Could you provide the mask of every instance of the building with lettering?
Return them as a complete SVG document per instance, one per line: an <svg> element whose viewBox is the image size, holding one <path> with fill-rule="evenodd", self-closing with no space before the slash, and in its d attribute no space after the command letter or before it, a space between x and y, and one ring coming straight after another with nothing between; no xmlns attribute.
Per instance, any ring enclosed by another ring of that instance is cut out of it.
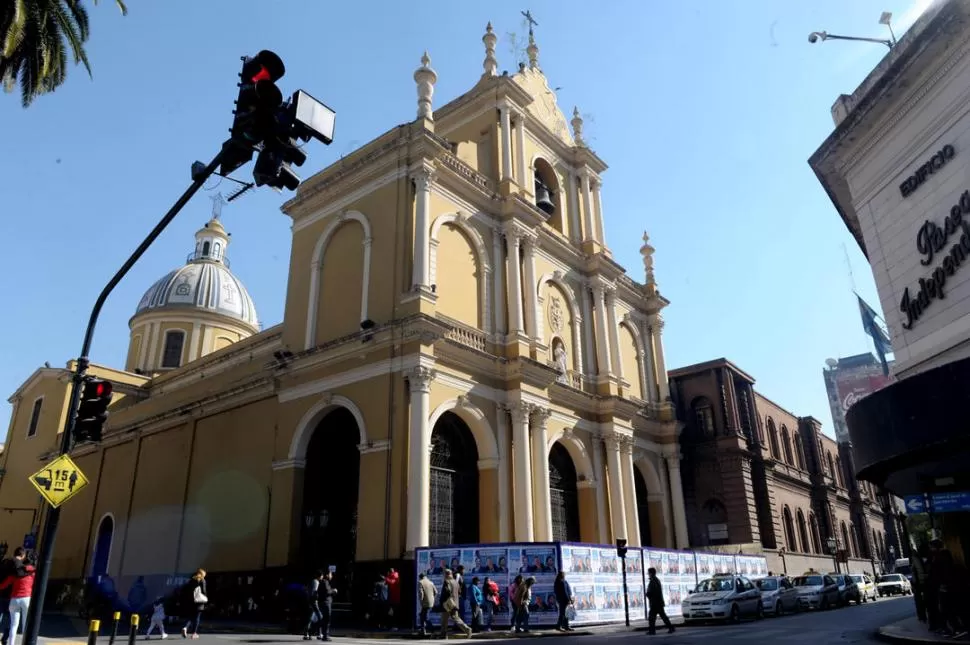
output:
<svg viewBox="0 0 970 645"><path fill-rule="evenodd" d="M970 0L934 2L852 94L840 96L831 110L837 127L808 160L846 225L870 261L892 342L895 382L853 404L846 417L860 476L901 496L926 493L967 493L970 489L970 459L963 440L970 430L962 410L967 400L965 384L970 380L970 101ZM964 530L964 513L940 515L953 537Z"/></svg>
<svg viewBox="0 0 970 645"><path fill-rule="evenodd" d="M291 261L283 322L260 330L254 304L227 262L228 235L216 217L197 233L188 262L151 286L130 319L130 349L124 369L92 368L115 383L116 395L103 444L77 446L71 454L92 483L64 507L52 574L60 582L108 572L122 594L139 575L150 585L206 567L213 599L222 585L276 585L279 578L334 564L341 590L368 591L375 573L393 565L409 576L408 557L416 547L464 543L569 540L608 544L623 536L632 545L687 547L675 422L663 355L661 310L667 305L653 277L653 247L644 239L638 280L627 275L608 249L600 193L606 164L585 144L578 110L565 117L540 67L538 45L530 38L527 62L511 73L500 72L495 52L497 38L490 25L483 38L484 73L471 69L472 89L437 108L432 99L437 76L426 54L414 73L418 117L381 135L304 182L283 210L292 220ZM0 539L17 545L31 529L40 503L27 478L51 454L65 417L69 370L47 367L37 370L12 397L13 409L0 484L0 507L29 509L0 520ZM251 602L212 610L252 612ZM233 590L231 598L258 598L257 592Z"/></svg>
<svg viewBox="0 0 970 645"><path fill-rule="evenodd" d="M690 542L693 546L752 545L765 549L772 571L800 572L810 567L827 571L833 568L833 554L853 571L878 570L887 560L888 546L882 511L875 487L854 477L851 450L821 432L821 422L811 417L797 417L754 389L754 378L724 358L669 371L672 397L684 426L680 439L682 458L681 469Z"/></svg>

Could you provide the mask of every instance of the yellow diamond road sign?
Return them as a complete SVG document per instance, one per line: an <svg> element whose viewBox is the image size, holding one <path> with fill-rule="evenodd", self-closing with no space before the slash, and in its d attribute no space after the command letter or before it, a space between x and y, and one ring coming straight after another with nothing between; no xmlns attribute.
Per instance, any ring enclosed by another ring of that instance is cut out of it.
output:
<svg viewBox="0 0 970 645"><path fill-rule="evenodd" d="M56 508L73 497L87 485L88 481L84 474L68 455L61 455L36 473L31 476L30 481L52 507Z"/></svg>

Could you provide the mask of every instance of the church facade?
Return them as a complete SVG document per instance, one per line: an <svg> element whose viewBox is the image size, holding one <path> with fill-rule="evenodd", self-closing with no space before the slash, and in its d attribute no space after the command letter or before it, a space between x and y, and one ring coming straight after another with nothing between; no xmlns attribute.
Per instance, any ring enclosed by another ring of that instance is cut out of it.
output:
<svg viewBox="0 0 970 645"><path fill-rule="evenodd" d="M137 576L172 576L204 567L215 577L267 570L305 572L326 565L360 573L406 560L416 547L463 543L560 540L688 547L675 418L663 356L663 299L654 282L652 248L644 235L642 283L627 276L606 245L600 192L606 164L584 143L578 110L568 123L539 66L538 48L530 34L528 60L513 74L499 73L491 25L484 36L484 72L471 90L437 110L432 103L436 75L426 54L414 75L418 99L417 118L384 134L304 182L283 210L293 220L291 260L283 322L260 331L254 303L227 264L228 235L216 216L199 231L187 263L150 286L130 322L130 350L123 370L94 365L91 372L115 382L115 400L102 444L77 446L71 454L92 483L64 507L54 558L53 578L66 581L108 573L123 587ZM43 367L16 391L0 481L0 508L0 531L0 540L17 545L43 522L43 508L27 477L54 453L66 413L70 369Z"/></svg>

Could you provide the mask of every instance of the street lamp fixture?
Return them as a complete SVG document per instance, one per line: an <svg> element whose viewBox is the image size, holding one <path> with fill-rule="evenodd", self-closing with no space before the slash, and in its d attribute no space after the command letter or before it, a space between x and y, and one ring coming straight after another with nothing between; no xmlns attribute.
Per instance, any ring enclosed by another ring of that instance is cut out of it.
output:
<svg viewBox="0 0 970 645"><path fill-rule="evenodd" d="M835 567L836 573L839 573L839 566L837 558L837 540L833 537L831 537L826 540L826 545L829 551L832 556Z"/></svg>
<svg viewBox="0 0 970 645"><path fill-rule="evenodd" d="M892 12L883 12L880 17L879 24L885 25L889 29L890 35L890 39L883 39L863 37L844 36L840 35L830 34L825 31L821 31L811 32L808 37L809 43L815 43L832 39L835 40L845 40L871 42L885 45L891 50L897 42L891 26Z"/></svg>

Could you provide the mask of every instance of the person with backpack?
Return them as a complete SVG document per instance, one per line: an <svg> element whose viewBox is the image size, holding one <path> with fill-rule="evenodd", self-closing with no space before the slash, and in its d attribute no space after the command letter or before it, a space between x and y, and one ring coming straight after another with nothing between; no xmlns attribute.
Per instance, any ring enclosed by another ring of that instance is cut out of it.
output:
<svg viewBox="0 0 970 645"><path fill-rule="evenodd" d="M315 572L315 573L308 586L308 596L309 614L303 637L304 641L312 640L313 636L313 631L317 631L317 638L322 640L322 633L319 628L322 618L322 613L319 604L319 596L320 584L324 576L322 569Z"/></svg>
<svg viewBox="0 0 970 645"><path fill-rule="evenodd" d="M499 588L496 582L485 576L483 583L483 588L484 602L483 606L484 614L484 627L485 631L491 631L495 611L500 601Z"/></svg>
<svg viewBox="0 0 970 645"><path fill-rule="evenodd" d="M470 637L472 633L472 629L462 619L459 612L460 590L459 584L451 570L446 570L442 584L440 596L442 612L442 634L443 638L447 638L449 623L450 620L455 622L457 626L465 632L466 636Z"/></svg>
<svg viewBox="0 0 970 645"><path fill-rule="evenodd" d="M483 613L482 606L484 602L483 594L479 584L479 577L473 577L467 592L470 605L471 615L471 626L474 631L480 631L482 626L482 619Z"/></svg>
<svg viewBox="0 0 970 645"><path fill-rule="evenodd" d="M523 575L518 574L508 588L508 598L510 606L510 631L515 632L518 616L518 610L519 606L518 601L518 590L523 582Z"/></svg>
<svg viewBox="0 0 970 645"><path fill-rule="evenodd" d="M517 586L516 596L518 607L517 618L514 630L519 633L529 633L530 606L532 602L532 588L536 581L536 577L530 576Z"/></svg>

